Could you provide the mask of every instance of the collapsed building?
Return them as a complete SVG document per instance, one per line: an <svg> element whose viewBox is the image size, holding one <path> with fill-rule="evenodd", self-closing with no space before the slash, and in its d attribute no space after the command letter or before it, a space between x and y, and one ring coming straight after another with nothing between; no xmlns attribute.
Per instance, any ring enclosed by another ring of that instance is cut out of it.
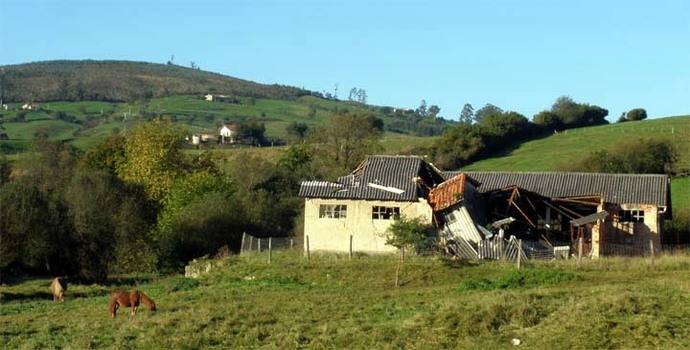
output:
<svg viewBox="0 0 690 350"><path fill-rule="evenodd" d="M385 233L391 222L401 216L419 218L438 227L439 237L450 253L462 250L477 253L490 242L519 239L528 245L545 247L555 252L562 251L567 255L578 249L584 254L594 257L629 253L635 254L652 244L660 248L663 221L671 218L669 178L665 175L576 173L564 172L443 172L418 156L370 156L351 173L334 182L320 181L306 181L301 184L300 195L305 198L305 213L304 234L309 237L312 250L347 251L352 243L354 251L387 252L395 249L385 244Z"/></svg>

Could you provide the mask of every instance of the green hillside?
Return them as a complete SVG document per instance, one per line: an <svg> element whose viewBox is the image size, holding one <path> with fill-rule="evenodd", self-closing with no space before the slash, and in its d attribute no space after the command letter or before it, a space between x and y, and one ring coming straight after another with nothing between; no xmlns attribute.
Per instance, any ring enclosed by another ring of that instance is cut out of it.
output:
<svg viewBox="0 0 690 350"><path fill-rule="evenodd" d="M325 122L330 118L343 111L372 113L383 120L386 125L395 121L395 117L381 112L381 108L349 102L325 100L314 96L303 96L295 100L283 100L252 98L241 98L238 104L206 101L199 96L186 95L182 96L155 98L144 102L138 101L132 103L91 101L73 102L60 101L40 103L41 111L25 113L23 121L16 121L17 116L22 113L18 104L9 104L10 110L0 112L0 132L7 134L10 140L0 141L0 145L13 145L26 149L37 132L44 132L53 140L68 140L78 147L85 149L98 143L114 132L120 131L155 117L161 117L175 122L191 132L203 132L216 133L216 129L221 122L254 120L264 123L267 137L275 139L283 139L287 137L286 126L292 122L302 122L313 127ZM432 138L389 132L386 139L390 139L390 143L400 147L430 142ZM58 120L57 112L63 112L69 116L70 120Z"/></svg>
<svg viewBox="0 0 690 350"><path fill-rule="evenodd" d="M494 157L476 162L464 168L466 170L540 171L556 170L582 158L597 150L610 149L620 142L642 138L654 138L670 140L676 146L680 157L679 161L687 166L690 162L690 116L679 116L632 122L620 123L598 126L572 129L544 138L523 143L516 148Z"/></svg>
<svg viewBox="0 0 690 350"><path fill-rule="evenodd" d="M266 253L249 257L231 257L208 275L196 280L176 276L115 279L107 285L69 285L64 305L52 303L47 278L0 286L0 342L7 348L267 348L292 349L315 348L412 348L429 349L444 348L514 349L513 339L519 339L522 347L530 349L579 348L686 348L690 346L690 328L686 325L690 314L690 287L683 277L690 273L688 255L657 257L653 265L647 258L612 258L583 261L579 269L575 260L534 263L519 272L514 266L497 262L474 263L453 261L432 257L408 257L402 272L401 287L393 287L397 260L396 256L357 256L350 262L345 255L313 255L309 262L298 253L274 252L272 265L266 264ZM111 319L107 311L108 293L116 289L129 289L138 280L140 289L156 301L157 312L150 312L143 306L133 318L122 308L116 319Z"/></svg>
<svg viewBox="0 0 690 350"><path fill-rule="evenodd" d="M159 97L183 94L195 94L216 93L248 97L282 99L294 99L312 93L306 90L289 86L261 84L224 75L176 65L128 61L64 60L60 61L49 61L0 66L4 71L2 78L4 100L11 102L76 100L131 101L143 98Z"/></svg>
<svg viewBox="0 0 690 350"><path fill-rule="evenodd" d="M175 65L125 61L51 61L4 66L0 67L0 94L9 109L0 109L0 153L16 153L25 150L37 133L47 134L51 139L69 141L81 149L88 148L100 142L109 135L132 127L138 123L156 118L171 120L191 132L216 133L219 125L225 122L257 121L265 125L267 138L283 142L287 137L286 127L293 122L306 123L310 128L326 122L332 117L345 112L365 113L382 119L394 152L409 145L427 144L430 139L407 136L412 134L429 135L439 134L450 122L440 118L421 118L412 112L354 102L323 98L321 94L289 86L261 84L224 75ZM206 101L203 96L209 93L231 96L231 102ZM22 104L33 101L39 110L21 111Z"/></svg>

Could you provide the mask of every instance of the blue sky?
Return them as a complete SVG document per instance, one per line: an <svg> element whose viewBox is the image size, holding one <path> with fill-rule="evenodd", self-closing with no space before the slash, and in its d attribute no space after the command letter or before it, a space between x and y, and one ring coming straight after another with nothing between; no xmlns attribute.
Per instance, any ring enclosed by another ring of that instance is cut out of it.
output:
<svg viewBox="0 0 690 350"><path fill-rule="evenodd" d="M613 121L625 110L644 106L651 116L690 114L690 1L401 1L117 1L64 1L0 0L0 65L52 59L119 59L164 62L174 54L177 64L197 63L201 68L259 82L288 84L319 91L332 91L337 82L341 99L353 85L367 90L370 103L415 108L421 99L440 106L442 116L455 118L466 101L478 108L488 102L529 116L548 107L560 94L607 108Z"/></svg>

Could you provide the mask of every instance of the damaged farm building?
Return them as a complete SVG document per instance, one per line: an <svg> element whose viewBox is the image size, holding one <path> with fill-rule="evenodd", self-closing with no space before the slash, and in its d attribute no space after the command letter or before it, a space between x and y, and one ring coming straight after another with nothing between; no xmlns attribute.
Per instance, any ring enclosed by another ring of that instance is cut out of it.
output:
<svg viewBox="0 0 690 350"><path fill-rule="evenodd" d="M661 247L663 221L671 218L669 178L665 175L550 172L442 172L420 156L370 156L351 173L334 181L306 181L301 184L300 196L305 198L304 236L314 250L347 252L352 243L353 250L363 252L390 252L396 249L385 244L385 233L392 221L402 216L409 218L417 217L437 227L439 240L449 254L457 254L461 251L476 253L480 258L492 256L480 253L488 245L519 240L527 247L545 247L557 255L567 256L581 248L584 255L594 257L626 254L630 255L641 254L652 244Z"/></svg>

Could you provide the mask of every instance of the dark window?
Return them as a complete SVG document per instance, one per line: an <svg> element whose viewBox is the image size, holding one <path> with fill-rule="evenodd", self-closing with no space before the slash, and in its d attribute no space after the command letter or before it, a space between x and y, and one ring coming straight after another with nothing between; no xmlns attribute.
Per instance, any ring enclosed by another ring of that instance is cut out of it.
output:
<svg viewBox="0 0 690 350"><path fill-rule="evenodd" d="M620 222L635 222L644 223L644 210L624 210L620 212Z"/></svg>
<svg viewBox="0 0 690 350"><path fill-rule="evenodd" d="M320 205L319 212L319 218L347 218L347 205Z"/></svg>
<svg viewBox="0 0 690 350"><path fill-rule="evenodd" d="M397 207L372 206L372 219L387 220L398 219L400 216L400 209L401 208Z"/></svg>

